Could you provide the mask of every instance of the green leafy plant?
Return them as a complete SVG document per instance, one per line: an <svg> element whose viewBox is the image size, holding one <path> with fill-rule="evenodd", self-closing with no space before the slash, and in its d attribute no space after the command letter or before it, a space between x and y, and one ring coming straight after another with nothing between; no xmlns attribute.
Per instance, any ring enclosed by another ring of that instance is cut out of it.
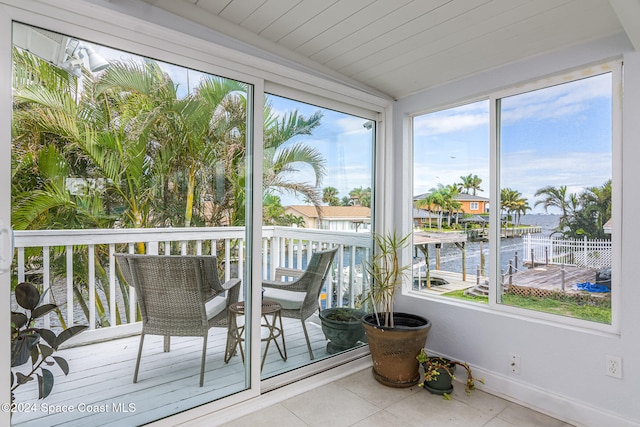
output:
<svg viewBox="0 0 640 427"><path fill-rule="evenodd" d="M424 377L423 381L417 385L424 388L426 382L433 381L438 381L438 377L443 374L448 375L452 380L456 380L454 373L457 365L461 367L467 372L467 378L465 386L465 392L469 395L475 388L475 382L477 381L484 385L484 379L474 377L471 368L467 363L448 359L443 357L433 356L429 356L423 348L416 358L423 367L424 369ZM448 393L443 394L444 399L448 400L452 399Z"/></svg>
<svg viewBox="0 0 640 427"><path fill-rule="evenodd" d="M371 285L367 297L371 302L378 326L394 327L393 308L396 290L401 286L403 279L411 265L400 265L398 253L410 243L411 234L402 237L395 231L386 235L374 233L374 254L371 261L365 262L365 269L371 278Z"/></svg>
<svg viewBox="0 0 640 427"><path fill-rule="evenodd" d="M361 321L362 316L362 312L356 309L346 308L337 308L330 313L326 315L326 318L330 320L342 322L357 322Z"/></svg>
<svg viewBox="0 0 640 427"><path fill-rule="evenodd" d="M48 329L35 327L36 320L57 309L57 305L49 303L42 304L42 295L32 283L24 282L17 285L15 289L16 302L25 312L11 312L11 382L12 402L14 398L14 391L19 386L33 380L35 375L38 381L39 399L44 399L51 393L54 383L54 375L47 367L57 364L66 376L69 371L69 366L64 358L52 355L64 342L88 328L86 325L73 326L62 331L59 335ZM20 372L14 372L13 368L17 368L26 364L30 360L31 364L26 373Z"/></svg>

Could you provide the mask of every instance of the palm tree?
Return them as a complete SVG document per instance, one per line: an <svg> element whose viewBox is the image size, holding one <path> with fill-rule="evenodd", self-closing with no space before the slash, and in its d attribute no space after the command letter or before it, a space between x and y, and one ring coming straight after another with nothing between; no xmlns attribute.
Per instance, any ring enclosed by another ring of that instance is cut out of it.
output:
<svg viewBox="0 0 640 427"><path fill-rule="evenodd" d="M451 226L451 218L453 214L457 214L461 207L462 203L456 200L456 197L460 194L457 185L449 185L444 188L444 192L445 208L448 212L448 226ZM457 220L457 215L456 216L456 222Z"/></svg>
<svg viewBox="0 0 640 427"><path fill-rule="evenodd" d="M575 204L572 216L568 222L568 229L564 234L566 236L575 238L585 236L592 238L602 239L606 237L603 227L606 222L611 216L611 180L609 180L599 187L590 187L584 190L581 194L571 198L571 202Z"/></svg>
<svg viewBox="0 0 640 427"><path fill-rule="evenodd" d="M441 184L438 184L438 188L433 188L430 190L431 194L430 201L431 199L431 205L435 206L438 216L437 225L438 229L442 229L442 223L444 212L449 208L450 200L450 196L449 189Z"/></svg>
<svg viewBox="0 0 640 427"><path fill-rule="evenodd" d="M357 187L350 191L349 195L353 205L357 205L366 207L370 207L371 199L371 188L369 187L363 189L362 187Z"/></svg>
<svg viewBox="0 0 640 427"><path fill-rule="evenodd" d="M339 192L335 187L334 187L328 186L330 187L325 187L323 190L323 194L322 201L329 204L331 206L337 206L340 204L340 200L337 196Z"/></svg>
<svg viewBox="0 0 640 427"><path fill-rule="evenodd" d="M459 185L464 189L466 194L470 194L468 190L472 190L471 194L476 195L477 191L483 191L480 186L483 180L476 175L469 174L469 175L460 177L462 181Z"/></svg>
<svg viewBox="0 0 640 427"><path fill-rule="evenodd" d="M27 54L16 51L14 56L16 75L31 74L31 84L17 85L14 100L13 140L16 147L13 158L12 185L13 226L18 229L63 228L111 228L118 218L111 213L112 196L108 189L122 183L120 172L134 176L143 168L144 156L138 156L138 141L126 146L119 146L119 156L114 157L111 152L122 139L118 129L108 125L111 121L107 104L94 102L94 81L86 74L82 93L78 95L76 79L68 75L64 78L58 72L46 71L52 66L34 57L24 58ZM106 256L102 248L96 247L96 271L98 282L108 301L110 292L107 275L101 264ZM86 250L74 249L73 276L80 277L80 271L86 271L89 261ZM67 271L59 268L63 254L55 248L52 263L52 271ZM81 289L86 283L76 278L74 282L74 293L82 305ZM105 310L101 302L100 293L96 290L97 310L102 320L106 322ZM76 189L71 189L67 177L76 177ZM26 182L23 178L26 165L32 177ZM127 289L122 289L122 295L128 305ZM119 310L116 306L116 322L120 321ZM143 215L132 215L129 217L141 219ZM88 317L88 307L82 307Z"/></svg>
<svg viewBox="0 0 640 427"><path fill-rule="evenodd" d="M572 214L572 205L574 206L577 204L571 202L571 196L567 196L567 186L561 186L557 187L547 186L536 191L534 195L535 197L543 196L543 198L535 202L534 207L542 204L547 213L549 208L554 207L560 210L561 214L558 229L558 231L563 231L568 224L569 219Z"/></svg>
<svg viewBox="0 0 640 427"><path fill-rule="evenodd" d="M313 131L320 123L323 114L319 111L306 118L299 114L298 110L288 113L280 119L275 115L268 102L265 106L264 142L264 181L265 191L282 191L307 197L318 210L322 201L317 190L326 172L325 160L318 150L301 142L287 143L296 136L311 135ZM293 181L289 179L292 174L299 171L299 167L304 165L310 167L313 171L315 179L314 184Z"/></svg>
<svg viewBox="0 0 640 427"><path fill-rule="evenodd" d="M527 211L531 210L531 206L530 208L527 198L519 198L515 201L513 209L516 215L517 219L517 225L520 225L521 217L521 216L526 214Z"/></svg>
<svg viewBox="0 0 640 427"><path fill-rule="evenodd" d="M220 153L219 148L228 128L228 117L223 110L223 105L229 97L236 96L246 90L241 83L231 80L210 76L202 81L194 92L181 99L178 98L176 86L155 61L147 61L143 64L133 62L125 63L114 63L102 75L97 85L99 94L103 92L119 93L119 111L124 112L120 117L126 122L129 132L140 135L161 149L157 154L158 164L164 166L160 174L165 178L168 172L182 173L186 182L185 192L181 195L184 205L184 227L190 227L193 216L197 174L212 167ZM127 115L129 111L134 112L133 116Z"/></svg>
<svg viewBox="0 0 640 427"><path fill-rule="evenodd" d="M435 194L432 192L427 194L421 199L416 202L416 207L422 209L426 209L429 213L429 228L433 227L432 226L432 219L431 215L432 211L432 207L435 203L436 198Z"/></svg>
<svg viewBox="0 0 640 427"><path fill-rule="evenodd" d="M280 198L277 196L269 194L265 194L263 197L263 224L268 225L272 225L277 224L280 219L285 215L285 210L281 203Z"/></svg>

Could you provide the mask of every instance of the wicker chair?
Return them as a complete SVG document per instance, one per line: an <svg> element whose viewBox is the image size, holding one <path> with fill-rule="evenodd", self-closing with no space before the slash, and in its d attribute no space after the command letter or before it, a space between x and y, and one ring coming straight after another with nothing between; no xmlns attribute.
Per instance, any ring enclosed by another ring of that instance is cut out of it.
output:
<svg viewBox="0 0 640 427"><path fill-rule="evenodd" d="M144 338L146 334L164 336L164 352L170 351L170 336L201 336L204 340L203 344L200 377L200 386L203 387L208 331L213 326L226 327L228 323L227 309L229 305L238 301L240 289L240 279L232 279L221 285L217 272L217 261L215 256L175 256L124 254L116 254L115 257L126 282L135 289L143 324L133 382L137 381Z"/></svg>
<svg viewBox="0 0 640 427"><path fill-rule="evenodd" d="M317 252L312 255L306 270L296 270L284 268L276 268L276 281L263 281L264 299L278 302L282 307L281 315L287 317L301 320L310 358L314 358L305 322L309 317L319 310L319 296L338 248ZM297 277L294 281L286 282L279 281L284 276Z"/></svg>

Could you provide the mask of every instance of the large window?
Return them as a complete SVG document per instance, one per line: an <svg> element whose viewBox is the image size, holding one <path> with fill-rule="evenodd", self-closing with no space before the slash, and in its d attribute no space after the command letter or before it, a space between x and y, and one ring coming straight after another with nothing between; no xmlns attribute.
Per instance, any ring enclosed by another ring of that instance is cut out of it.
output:
<svg viewBox="0 0 640 427"><path fill-rule="evenodd" d="M238 280L248 276L250 253L244 246L251 229L245 228L247 208L245 174L248 144L247 108L252 106L248 84L116 50L70 36L16 23L14 27L13 73L12 218L16 251L12 288L19 282L32 282L43 296L43 303L54 303L59 308L38 317L36 326L58 333L75 325L87 325L72 348L60 347L52 356L44 341L55 348L50 333L40 332L40 343L30 352L39 358L12 359L12 390L18 410L12 416L13 424L37 423L102 425L126 417L126 424L145 424L249 388L249 365L228 345L226 301L247 298L251 286ZM196 269L173 270L170 276L166 260L158 260L157 270L172 280L145 280L145 273L126 275L126 268L114 261L118 253L173 255L205 255L206 279L181 281ZM12 330L12 358L23 341L17 330ZM213 298L216 274L229 289ZM17 298L11 301L11 311L24 312ZM204 367L203 387L199 387L200 366ZM147 332L143 345L140 333L141 322ZM237 333L243 340L249 329ZM243 312L237 313L238 322L243 322Z"/></svg>
<svg viewBox="0 0 640 427"><path fill-rule="evenodd" d="M428 293L485 302L488 277L489 234L489 102L485 100L414 117L413 123L414 143L414 188L413 205L414 227L414 261L413 266L414 288Z"/></svg>
<svg viewBox="0 0 640 427"><path fill-rule="evenodd" d="M615 87L619 79L617 68L609 65L565 75L502 92L487 100L413 117L414 179L414 289L488 304L493 291L499 306L525 309L530 313L543 313L606 324L612 323L611 301L616 278L611 265L616 239L613 233L616 211L612 202L617 184L613 172L617 119ZM488 247L495 247L497 259L493 264L485 253ZM465 275L465 269L476 275L449 278L449 270ZM491 122L496 124L492 142L489 132ZM489 172L490 159L494 166Z"/></svg>
<svg viewBox="0 0 640 427"><path fill-rule="evenodd" d="M500 222L502 238L500 242L500 263L503 274L500 281L500 300L503 304L604 323L611 323L612 239L610 226L612 219L612 182L613 72L600 74L498 99L500 162Z"/></svg>
<svg viewBox="0 0 640 427"><path fill-rule="evenodd" d="M278 272L287 269L305 270L314 253L333 248L338 248L326 280L322 285L319 302L322 309L341 309L338 313L348 317L349 310L361 308L368 282L363 265L370 255L372 208L373 158L375 127L372 120L290 99L270 94L266 96L264 152L264 198L263 220L265 237L263 275L265 279L288 280ZM364 337L360 336L350 342L336 344L331 337L331 322L318 315L315 301L307 315L292 314L290 310L284 313L296 319L285 325L286 337L308 337L310 349L304 346L291 347L292 356L284 363L263 375L273 375L364 345ZM265 289L265 299L279 297L269 289Z"/></svg>

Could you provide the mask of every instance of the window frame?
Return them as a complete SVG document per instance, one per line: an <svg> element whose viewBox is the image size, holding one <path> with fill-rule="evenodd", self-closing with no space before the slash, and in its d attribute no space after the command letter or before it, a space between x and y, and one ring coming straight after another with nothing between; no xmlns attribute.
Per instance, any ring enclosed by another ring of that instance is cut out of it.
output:
<svg viewBox="0 0 640 427"><path fill-rule="evenodd" d="M462 106L485 100L489 100L489 126L490 130L489 143L489 203L492 207L489 211L489 229L493 230L489 240L489 281L490 291L488 304L481 304L469 301L447 299L436 295L428 295L405 286L405 293L411 297L425 299L445 304L459 305L473 309L539 322L559 327L577 328L581 330L615 334L620 334L621 277L622 235L621 225L622 217L622 60L617 59L558 72L548 76L487 93L483 96L473 97L409 115L409 142L411 155L407 157L411 166L410 189L414 186L413 171L414 156L413 151L413 122L415 117ZM499 102L503 98L607 73L612 73L612 85L611 89L612 107L611 151L612 157L612 230L611 234L613 258L612 263L612 281L611 324L606 324L506 305L498 302L500 262L499 256L500 246L499 234L500 226L500 156L499 131L500 127ZM412 204L412 196L405 203ZM413 222L412 218L408 218L409 224Z"/></svg>
<svg viewBox="0 0 640 427"><path fill-rule="evenodd" d="M198 28L198 31L181 30L151 14L145 14L152 5L137 9L123 8L123 12L99 7L99 14L95 15L96 5L83 4L75 5L56 4L51 0L21 2L19 7L4 3L0 5L0 30L6 37L0 38L0 50L7 56L1 69L11 74L12 21L74 36L101 45L212 74L240 81L252 86L253 104L251 120L253 124L251 148L247 168L251 169L254 188L260 188L262 181L262 162L254 160L263 158L262 146L263 132L262 128L265 91L285 97L286 93L299 100L373 120L376 124L373 166L374 184L383 183L376 154L389 144L385 140L384 123L391 120L390 105L393 101L381 94L374 94L355 87L333 81L324 76L302 72L290 67L226 47L223 39L212 30ZM264 392L360 356L339 355L326 362L311 364L294 372L263 380L260 374L260 352L252 352L251 357L249 382L247 388L235 394L219 399L171 416L173 422L184 422L260 395ZM252 197L253 228L258 232L249 243L255 255L261 252L262 193L254 190ZM11 84L0 85L0 92L6 114L2 115L4 141L9 141L7 147L11 147ZM253 256L246 278L250 280L251 274L260 278L262 268L260 256ZM251 311L251 325L254 330L260 331L260 309ZM10 275L0 272L0 286L8 296ZM260 299L260 287L256 286L252 292L253 305L258 306ZM260 334L253 334L250 341L251 347L260 348ZM1 220L9 218L9 203L2 211ZM383 204L377 200L372 200L372 211ZM0 392L9 402L9 388ZM10 363L6 357L0 357L0 362L6 366ZM0 313L8 318L8 304ZM5 192L5 200L9 200L9 194ZM3 158L10 162L10 155ZM4 336L8 340L8 330Z"/></svg>

